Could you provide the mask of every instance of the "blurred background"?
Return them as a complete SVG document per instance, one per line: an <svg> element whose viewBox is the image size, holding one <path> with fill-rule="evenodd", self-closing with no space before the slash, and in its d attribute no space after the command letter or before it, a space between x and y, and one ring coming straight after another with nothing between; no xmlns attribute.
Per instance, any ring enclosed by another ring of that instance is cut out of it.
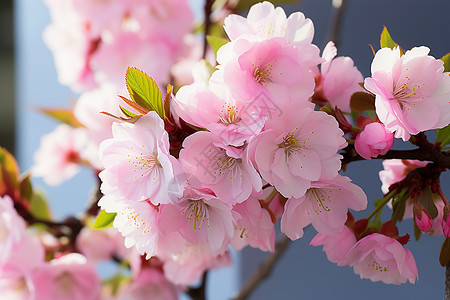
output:
<svg viewBox="0 0 450 300"><path fill-rule="evenodd" d="M54 129L57 123L31 109L37 106L69 106L71 98L77 97L69 89L58 84L52 56L42 41L42 31L50 22L49 13L41 0L1 0L0 5L0 87L1 94L0 121L0 144L16 154L22 171L29 169L33 163L33 154L39 146L40 137ZM315 233L309 228L304 237L291 245L270 279L262 284L250 299L424 299L442 299L444 288L444 269L439 265L438 257L443 238L423 236L420 242L411 241L408 245L415 257L419 271L419 282L414 285L391 286L359 279L349 267L339 267L329 262L320 248L307 246ZM384 0L372 1L348 0L343 14L338 55L351 56L364 76L370 76L370 66L373 55L369 45L379 49L379 38L383 25L387 26L394 40L406 49L424 44L431 48L431 55L441 57L450 51L450 41L448 33L448 13L450 9L450 0L423 1L419 0ZM86 203L86 198L92 186L93 175L83 172L61 186L49 188L40 180L35 180L35 185L40 185L46 190L56 217L62 217L81 211ZM241 261L234 269L217 277L207 289L211 299L229 299L233 293L255 269L265 254L251 249L246 249L235 258ZM314 43L322 49L328 40L333 14L332 0L303 0L298 3L284 6L287 12L301 11L314 22L316 33ZM368 198L372 200L382 197L378 175L381 165L381 161L365 161L352 164L344 175L349 176L366 191ZM201 15L203 1L191 0L196 14ZM403 222L399 233L411 232L412 222ZM442 181L448 195L449 179L448 174Z"/></svg>

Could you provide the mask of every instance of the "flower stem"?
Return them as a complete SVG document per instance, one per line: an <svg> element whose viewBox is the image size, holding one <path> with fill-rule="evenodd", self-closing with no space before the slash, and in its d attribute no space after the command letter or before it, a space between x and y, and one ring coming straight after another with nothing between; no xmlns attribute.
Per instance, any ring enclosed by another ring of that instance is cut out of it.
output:
<svg viewBox="0 0 450 300"><path fill-rule="evenodd" d="M379 200L383 202L375 208L373 212L365 219L369 220L380 211L382 210L387 203L391 200L392 196L396 194L397 192L397 190L393 190L388 193L382 198Z"/></svg>

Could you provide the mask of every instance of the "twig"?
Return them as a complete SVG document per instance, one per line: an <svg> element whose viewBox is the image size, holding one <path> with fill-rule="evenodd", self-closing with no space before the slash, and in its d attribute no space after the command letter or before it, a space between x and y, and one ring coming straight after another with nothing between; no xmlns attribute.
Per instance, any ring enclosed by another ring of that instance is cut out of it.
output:
<svg viewBox="0 0 450 300"><path fill-rule="evenodd" d="M446 266L445 284L445 300L450 300L450 264Z"/></svg>
<svg viewBox="0 0 450 300"><path fill-rule="evenodd" d="M233 300L243 300L247 298L264 279L268 277L271 273L275 265L287 248L289 244L290 240L287 236L283 236L276 244L275 248L275 252L268 256L266 260L262 263L258 269L253 275L244 285L238 295L233 298Z"/></svg>
<svg viewBox="0 0 450 300"><path fill-rule="evenodd" d="M211 18L210 18L212 11L212 6L214 2L214 0L206 0L204 8L205 21L204 22L204 36L203 53L202 57L205 58L208 44L207 41L207 36L209 32L211 24Z"/></svg>
<svg viewBox="0 0 450 300"><path fill-rule="evenodd" d="M202 276L201 286L194 288L189 288L186 293L187 294L194 300L205 300L206 298L206 289L207 275L208 271L205 271Z"/></svg>
<svg viewBox="0 0 450 300"><path fill-rule="evenodd" d="M340 41L340 32L344 13L346 4L347 4L347 0L334 0L332 1L334 9L333 16L330 31L328 38L328 41L333 41L337 47Z"/></svg>

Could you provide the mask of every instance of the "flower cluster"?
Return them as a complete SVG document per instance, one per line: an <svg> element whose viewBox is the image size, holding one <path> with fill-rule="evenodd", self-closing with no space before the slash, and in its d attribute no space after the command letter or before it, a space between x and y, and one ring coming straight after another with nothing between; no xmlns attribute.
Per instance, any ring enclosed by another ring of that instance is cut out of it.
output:
<svg viewBox="0 0 450 300"><path fill-rule="evenodd" d="M72 112L63 112L67 125L61 125L52 133L43 138L32 173L54 186L74 175L81 165L91 167L101 182L98 198L81 218L71 218L59 223L40 219L33 210L33 196L28 177L5 181L0 190L0 292L22 299L144 299L144 295L158 295L162 299L176 299L179 292L198 281L204 272L230 263L230 247L239 250L247 246L275 252L275 223L279 223L281 232L292 240L302 238L306 227L310 225L318 232L310 244L322 247L331 262L350 267L363 278L390 284L415 283L418 273L413 255L405 246L409 240L409 234L401 236L395 223L413 217L416 237L422 232L447 237L442 251L450 251L450 204L440 188L439 175L450 166L448 159L449 130L441 129L435 144L429 143L423 131L443 128L450 124L450 74L443 61L430 56L428 47L416 47L406 52L391 39L386 28L382 34L381 49L375 53L370 77L364 79L350 57L338 57L336 45L330 41L321 52L313 43L314 29L313 22L298 11L287 17L283 9L265 1L251 7L246 18L232 13L223 19L224 31L220 47L216 47L214 66L202 59L192 67L192 80L184 72L200 55L192 35L186 35L192 26L192 15L185 0L156 1L146 0L63 1L47 0L54 20L43 35L54 55L61 82L78 91L83 91ZM351 212L367 209L368 201L364 191L341 173L351 161L378 158L395 158L399 152L391 151L396 137L410 142L419 148L406 153L408 158L416 156L419 160L385 159L380 175L384 197L374 202L376 208L367 218L355 220ZM119 274L108 281L103 290L92 263L111 259L127 263L132 277ZM41 222L58 239L52 240L38 229L32 233L25 228ZM392 207L392 218L381 222L381 211L385 205ZM0 174L5 177L13 169L2 160ZM165 98L158 89L167 82L179 79L174 85L168 85ZM125 71L127 90L131 99L120 96L126 92L122 82ZM187 59L169 72L181 56ZM24 252L28 247L36 249L30 257ZM208 15L207 28L214 19ZM183 39L192 49L183 48Z"/></svg>

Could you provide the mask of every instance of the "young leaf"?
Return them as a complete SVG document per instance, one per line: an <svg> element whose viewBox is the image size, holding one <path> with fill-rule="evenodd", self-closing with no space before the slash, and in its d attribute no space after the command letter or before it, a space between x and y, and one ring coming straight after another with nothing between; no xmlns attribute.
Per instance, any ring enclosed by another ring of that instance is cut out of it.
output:
<svg viewBox="0 0 450 300"><path fill-rule="evenodd" d="M430 215L432 219L436 218L438 214L438 211L436 206L434 202L432 191L430 186L428 186L423 190L423 194L419 196L419 201L422 206L427 210Z"/></svg>
<svg viewBox="0 0 450 300"><path fill-rule="evenodd" d="M366 110L375 110L375 96L371 94L364 92L356 92L352 94L350 101L350 107L353 113L354 112L355 112L359 114L363 113Z"/></svg>
<svg viewBox="0 0 450 300"><path fill-rule="evenodd" d="M31 198L30 208L30 212L32 216L39 219L46 220L50 220L51 218L51 212L46 199L43 193L38 191L39 192L34 192Z"/></svg>
<svg viewBox="0 0 450 300"><path fill-rule="evenodd" d="M445 146L450 143L450 125L447 126L441 129L436 129L437 137L435 143L441 142L441 147Z"/></svg>
<svg viewBox="0 0 450 300"><path fill-rule="evenodd" d="M450 238L446 238L443 243L441 249L439 260L440 264L444 267L450 264Z"/></svg>
<svg viewBox="0 0 450 300"><path fill-rule="evenodd" d="M114 220L117 213L109 213L104 210L101 210L96 219L93 226L94 229L105 229L112 226Z"/></svg>
<svg viewBox="0 0 450 300"><path fill-rule="evenodd" d="M393 206L392 219L393 224L394 226L397 222L401 222L405 213L406 201L398 201L396 204L395 202Z"/></svg>
<svg viewBox="0 0 450 300"><path fill-rule="evenodd" d="M386 47L392 49L393 49L399 45L395 42L394 42L389 33L386 26L384 26L383 29L380 40L380 47L382 48Z"/></svg>
<svg viewBox="0 0 450 300"><path fill-rule="evenodd" d="M60 122L68 125L74 127L83 127L83 126L75 117L72 109L64 108L39 108L39 111L51 117Z"/></svg>
<svg viewBox="0 0 450 300"><path fill-rule="evenodd" d="M142 71L136 68L128 68L126 74L126 82L129 93L132 100L145 109L157 112L160 117L164 119L164 113L161 93L156 83L152 78Z"/></svg>
<svg viewBox="0 0 450 300"><path fill-rule="evenodd" d="M164 98L164 110L166 118L171 118L170 102L173 90L173 86L169 84L168 85L166 90L166 94Z"/></svg>
<svg viewBox="0 0 450 300"><path fill-rule="evenodd" d="M215 36L208 35L206 38L208 43L214 52L215 56L217 56L217 52L221 46L222 46L229 42L227 39Z"/></svg>
<svg viewBox="0 0 450 300"><path fill-rule="evenodd" d="M12 154L11 154L4 148L0 147L0 167L1 171L0 174L0 195L3 195L9 192L10 193L14 192L17 189L18 185L19 169L16 161Z"/></svg>
<svg viewBox="0 0 450 300"><path fill-rule="evenodd" d="M450 72L450 53L448 53L441 58L441 59L444 63L444 72Z"/></svg>
<svg viewBox="0 0 450 300"><path fill-rule="evenodd" d="M25 202L29 202L32 200L33 192L32 186L31 183L31 176L29 173L28 175L21 179L19 185L21 199L27 201Z"/></svg>
<svg viewBox="0 0 450 300"><path fill-rule="evenodd" d="M414 229L414 236L416 241L418 241L420 239L422 232L418 227L415 222L413 223Z"/></svg>

